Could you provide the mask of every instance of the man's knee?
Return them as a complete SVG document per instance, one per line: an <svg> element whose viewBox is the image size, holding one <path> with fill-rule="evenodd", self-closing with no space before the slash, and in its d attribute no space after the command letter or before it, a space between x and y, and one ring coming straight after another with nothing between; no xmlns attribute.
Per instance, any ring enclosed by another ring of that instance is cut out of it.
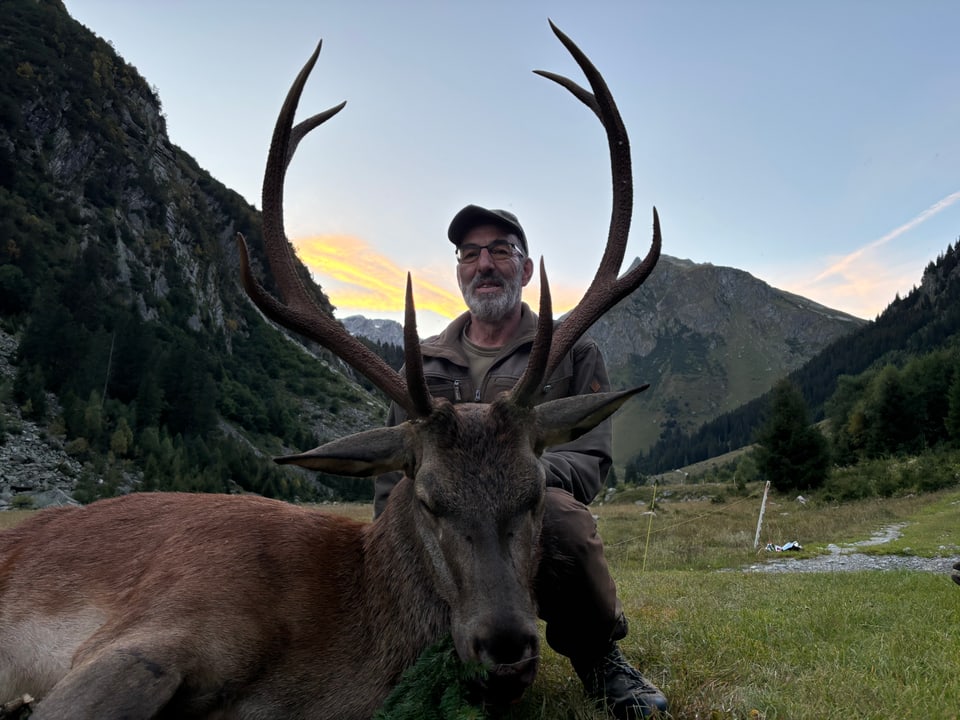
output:
<svg viewBox="0 0 960 720"><path fill-rule="evenodd" d="M541 544L544 558L564 559L569 562L576 562L590 558L598 554L602 557L602 543L598 535L596 521L589 508L578 501L570 493L558 488L548 488L546 496Z"/></svg>

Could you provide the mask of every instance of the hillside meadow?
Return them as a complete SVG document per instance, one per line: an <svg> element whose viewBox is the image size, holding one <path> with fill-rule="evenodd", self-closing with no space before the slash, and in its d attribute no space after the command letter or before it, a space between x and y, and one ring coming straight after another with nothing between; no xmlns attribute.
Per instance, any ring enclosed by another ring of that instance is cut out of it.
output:
<svg viewBox="0 0 960 720"><path fill-rule="evenodd" d="M892 524L903 524L901 537L890 543L862 548L862 552L960 558L960 488L907 497L829 505L770 496L758 550L753 549L762 488L750 486L746 494L725 496L725 488L707 485L663 487L657 500L648 487L619 494L620 501L594 507L631 629L622 649L670 698L673 718L707 720L821 720L835 718L960 718L960 589L946 574L904 570L819 573L745 573L744 568L785 556L762 549L768 543L800 542L804 550L789 555L800 560L824 552L827 545L855 543ZM568 662L545 647L541 676L522 702L505 713L507 720L602 720L606 716L585 702ZM370 518L369 505L339 504L324 509L362 519ZM21 521L29 512L0 512L0 528ZM657 512L647 512L653 500Z"/></svg>

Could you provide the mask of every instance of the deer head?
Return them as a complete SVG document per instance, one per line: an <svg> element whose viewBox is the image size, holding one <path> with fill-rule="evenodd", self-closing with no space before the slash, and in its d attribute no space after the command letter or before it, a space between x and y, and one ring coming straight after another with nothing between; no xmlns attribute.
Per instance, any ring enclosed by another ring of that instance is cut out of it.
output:
<svg viewBox="0 0 960 720"><path fill-rule="evenodd" d="M400 469L407 477L395 488L386 512L377 522L391 529L389 542L408 545L430 575L438 598L449 607L452 632L460 659L480 663L488 670L487 689L500 699L516 697L534 678L539 654L533 588L545 485L544 470L538 459L544 448L576 438L596 426L643 388L562 399L535 405L539 388L590 325L643 282L655 266L660 252L660 225L654 209L652 243L646 258L630 273L618 278L626 247L632 212L632 180L628 136L611 94L599 72L573 42L551 23L551 28L587 76L590 92L561 75L536 71L564 87L600 117L608 139L613 181L613 209L605 251L594 279L578 305L555 330L544 263L540 263L541 292L538 330L526 370L515 387L492 404L453 404L431 398L423 374L410 275L407 279L405 321L405 376L400 375L319 308L302 283L283 225L283 184L287 166L301 138L344 108L343 103L294 125L293 120L302 90L320 52L319 45L292 85L275 125L264 178L262 203L266 256L281 298L273 297L253 276L244 239L239 237L242 281L251 300L273 321L327 347L378 387L411 418L400 426L374 429L325 444L306 453L278 458L278 462L360 478Z"/></svg>

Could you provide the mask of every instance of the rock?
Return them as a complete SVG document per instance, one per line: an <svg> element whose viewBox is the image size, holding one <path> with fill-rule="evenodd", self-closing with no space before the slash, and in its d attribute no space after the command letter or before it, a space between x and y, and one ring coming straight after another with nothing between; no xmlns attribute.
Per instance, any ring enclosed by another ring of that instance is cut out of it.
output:
<svg viewBox="0 0 960 720"><path fill-rule="evenodd" d="M54 505L77 504L72 495L82 470L81 464L66 452L63 438L55 435L31 420L24 418L15 403L0 404L0 413L6 432L0 439L0 510L23 507L40 508ZM11 361L17 348L17 339L0 328L0 378L14 378L16 370ZM48 401L53 415L59 413L59 407L55 396L49 394Z"/></svg>

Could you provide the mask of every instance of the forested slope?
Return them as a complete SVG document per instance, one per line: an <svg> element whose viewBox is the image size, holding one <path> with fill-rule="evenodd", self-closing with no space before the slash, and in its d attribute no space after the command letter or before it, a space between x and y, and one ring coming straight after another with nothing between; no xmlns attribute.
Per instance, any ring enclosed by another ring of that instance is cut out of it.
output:
<svg viewBox="0 0 960 720"><path fill-rule="evenodd" d="M0 5L0 319L5 330L20 342L15 379L3 383L0 440L15 444L18 424L24 418L44 424L84 466L82 477L63 476L63 485L86 500L134 487L199 490L246 490L284 497L315 498L328 492L309 475L275 467L268 457L287 448L298 449L381 422L385 404L353 381L339 362L292 341L265 322L239 289L235 234L247 236L259 273L263 265L259 212L241 197L213 178L168 139L159 98L144 79L105 42L71 18L58 0L4 0ZM299 273L322 307L333 310L303 265ZM325 479L342 491L368 493L366 485ZM14 492L29 494L38 489L0 486L0 503Z"/></svg>

